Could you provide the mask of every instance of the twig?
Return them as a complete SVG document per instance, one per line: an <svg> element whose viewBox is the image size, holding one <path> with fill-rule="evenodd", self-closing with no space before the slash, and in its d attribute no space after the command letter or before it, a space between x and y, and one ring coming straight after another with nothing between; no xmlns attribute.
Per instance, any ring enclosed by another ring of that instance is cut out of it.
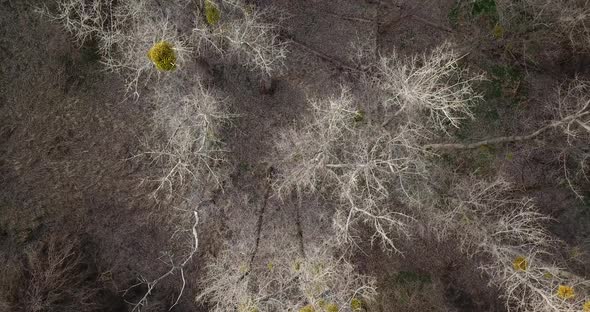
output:
<svg viewBox="0 0 590 312"><path fill-rule="evenodd" d="M335 17L341 19L351 21L367 23L374 23L375 21L370 19L358 17L348 16L325 11L322 11L322 15L323 14Z"/></svg>
<svg viewBox="0 0 590 312"><path fill-rule="evenodd" d="M267 181L268 185L264 195L263 202L259 212L259 216L256 227L256 237L254 249L250 260L249 267L251 267L255 257L258 250L259 244L262 228L264 215L268 201L268 199L270 196L272 188L272 182L271 184L272 174L273 168L272 167L268 169L267 177Z"/></svg>
<svg viewBox="0 0 590 312"><path fill-rule="evenodd" d="M451 29L435 23L425 19L417 15L413 14L411 14L410 17L416 20L433 27L446 32L452 33L455 32Z"/></svg>
<svg viewBox="0 0 590 312"><path fill-rule="evenodd" d="M248 270L242 274L238 280L239 281L243 280L250 272L250 268L251 268L254 261L256 255L258 251L261 234L263 222L263 219L266 208L272 189L272 179L274 168L270 167L267 173L267 187L264 195L263 202L260 209L258 213L258 218L256 226L255 240L255 244L249 261Z"/></svg>
<svg viewBox="0 0 590 312"><path fill-rule="evenodd" d="M146 305L148 297L150 296L152 291L160 281L173 274L178 270L181 273L182 285L180 292L175 302L169 309L169 312L175 306L177 305L182 295L186 285L186 281L184 275L184 267L186 266L196 253L198 249L199 240L198 239L197 227L199 222L198 211L193 211L195 220L192 229L192 233L194 241L192 250L182 263L178 265L174 265L171 259L171 263L172 267L167 272L156 279L150 282L144 280L139 283L132 286L125 291L126 292L132 288L136 287L143 284L147 284L148 289L144 295L133 307L132 312L136 311L140 311L142 306Z"/></svg>
<svg viewBox="0 0 590 312"><path fill-rule="evenodd" d="M281 37L288 40L301 48L306 51L313 54L318 57L326 61L331 63L337 67L341 69L345 69L351 71L358 72L362 71L361 69L356 67L352 65L347 64L340 60L334 58L309 46L306 44L296 39L292 36L287 34L282 34Z"/></svg>
<svg viewBox="0 0 590 312"><path fill-rule="evenodd" d="M302 257L305 258L305 252L304 243L303 232L301 222L301 213L302 201L301 192L297 192L296 195L298 198L296 209L296 220L297 234L299 245L300 252Z"/></svg>

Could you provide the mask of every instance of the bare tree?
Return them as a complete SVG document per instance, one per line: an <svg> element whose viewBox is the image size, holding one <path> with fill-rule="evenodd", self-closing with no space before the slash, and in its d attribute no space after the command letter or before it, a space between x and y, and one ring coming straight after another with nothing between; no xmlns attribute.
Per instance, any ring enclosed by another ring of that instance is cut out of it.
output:
<svg viewBox="0 0 590 312"><path fill-rule="evenodd" d="M319 311L325 309L329 311L354 311L352 302L366 302L373 298L375 291L373 280L354 271L354 267L343 258L333 256L334 251L329 241L308 249L305 256L300 255L296 248L290 248L277 242L277 249L269 252L269 258L249 263L250 254L243 244L229 246L208 265L205 279L201 282L204 288L203 292L197 297L197 301L208 301L213 307L213 311L227 311L231 310L244 311Z"/></svg>
<svg viewBox="0 0 590 312"><path fill-rule="evenodd" d="M91 39L97 40L101 61L107 69L120 74L126 80L126 90L134 95L139 97L139 89L154 75L160 76L166 74L156 70L154 65L147 55L148 51L158 42L167 42L173 47L175 58L174 67L182 67L191 50L188 42L180 37L176 28L166 17L160 14L159 4L155 2L136 0L123 1L101 0L93 0L89 2L66 0L59 0L56 12L51 11L46 7L37 9L41 13L59 23L69 32L73 35L77 43L81 45Z"/></svg>
<svg viewBox="0 0 590 312"><path fill-rule="evenodd" d="M312 110L310 118L304 126L288 130L276 141L280 156L281 171L275 187L279 193L294 191L298 192L319 190L331 196L341 204L343 218L337 218L335 226L340 234L340 242L352 242L353 225L366 222L375 229L375 238L380 238L383 245L387 249L399 252L391 238L397 234L408 236L405 224L412 218L404 213L390 211L382 207L392 193L411 195L404 190L407 180L419 178L422 173L421 157L412 157L422 151L416 144L417 132L411 125L400 126L392 133L381 130L379 125L361 125L362 112L357 108L353 98L347 90L342 89L340 95L323 101L309 100Z"/></svg>
<svg viewBox="0 0 590 312"><path fill-rule="evenodd" d="M523 22L522 16L531 16L523 21L534 27L539 27L546 28L566 39L570 42L572 47L577 50L586 51L590 50L590 3L586 0L530 0L518 1L500 0L496 2L503 24L510 26Z"/></svg>
<svg viewBox="0 0 590 312"><path fill-rule="evenodd" d="M220 185L223 173L222 166L224 159L224 149L221 140L221 129L236 116L228 112L227 99L219 95L219 92L204 86L201 81L197 80L191 90L184 92L179 92L179 86L172 84L165 84L156 90L156 94L148 99L154 102L156 109L153 116L155 126L153 133L148 134L145 151L133 157L147 156L161 170L161 174L151 179L156 181L157 185L154 195L162 193L168 196L176 196L188 188L209 183Z"/></svg>
<svg viewBox="0 0 590 312"><path fill-rule="evenodd" d="M384 92L382 104L395 110L395 114L406 114L411 119L416 121L423 116L428 116L427 120L420 124L444 131L449 127L458 127L462 119L473 118L470 108L476 101L481 100L481 96L474 91L472 83L483 79L483 76L470 74L467 68L460 65L461 56L452 49L449 43L445 43L429 53L405 59L400 57L396 54L381 57L377 66L377 73L374 79L377 86Z"/></svg>
<svg viewBox="0 0 590 312"><path fill-rule="evenodd" d="M485 260L481 267L503 291L508 311L549 311L553 312L572 311L579 311L584 303L584 294L589 291L590 282L563 269L553 263L551 259L553 247L560 243L551 237L544 227L549 218L537 212L531 199L511 196L510 184L501 179L487 181L470 178L454 183L446 198L439 202L437 209L433 210L430 226L437 234L439 240L448 239L456 239L465 253L469 255L484 255Z"/></svg>
<svg viewBox="0 0 590 312"><path fill-rule="evenodd" d="M564 166L564 174L569 186L579 199L585 199L579 187L580 183L590 183L590 148L587 146L590 141L590 82L578 79L576 79L571 82L560 87L555 98L557 105L555 116L561 121L559 127L567 137L567 148L564 148L561 156ZM568 165L568 161L575 163L570 168Z"/></svg>
<svg viewBox="0 0 590 312"><path fill-rule="evenodd" d="M590 182L587 172L589 167L590 153L587 142L590 141L590 96L590 83L579 79L576 79L557 88L556 96L550 99L549 106L554 108L555 119L529 134L496 137L470 143L435 143L423 145L427 150L456 150L473 149L487 145L522 142L534 139L552 130L560 130L565 136L567 144L563 148L560 158L564 165L564 174L569 186L579 199L584 199L574 181ZM577 167L573 174L567 164L571 158Z"/></svg>
<svg viewBox="0 0 590 312"><path fill-rule="evenodd" d="M220 0L215 3L208 1L209 5L214 5L220 16L219 21L213 24L205 19L199 20L193 31L193 39L199 53L203 53L207 49L211 49L219 55L229 60L237 60L243 65L266 76L279 72L283 67L287 52L286 43L279 38L279 26L284 18L281 12L271 9L260 9L241 0Z"/></svg>
<svg viewBox="0 0 590 312"><path fill-rule="evenodd" d="M194 210L192 211L194 219L192 225L190 228L191 246L189 250L180 261L176 261L172 255L166 254L165 264L169 265L169 270L152 280L142 277L139 278L139 283L133 285L124 292L126 293L132 289L141 285L147 286L147 290L141 298L135 302L129 302L133 305L132 312L139 311L148 306L148 300L156 286L162 281L176 273L180 273L180 277L182 284L179 292L173 304L167 309L170 311L176 306L183 295L186 284L186 279L184 273L185 266L191 263L192 258L197 254L199 246L199 238L198 234L199 218L198 211Z"/></svg>
<svg viewBox="0 0 590 312"><path fill-rule="evenodd" d="M82 252L80 240L76 236L51 233L44 241L27 249L24 255L24 262L22 266L15 261L6 261L6 267L2 270L2 286L8 286L13 289L8 289L11 293L0 294L0 307L4 304L12 311L89 311L97 311L102 308L99 303L100 295L100 288L94 283L89 266ZM2 302L3 298L7 302Z"/></svg>

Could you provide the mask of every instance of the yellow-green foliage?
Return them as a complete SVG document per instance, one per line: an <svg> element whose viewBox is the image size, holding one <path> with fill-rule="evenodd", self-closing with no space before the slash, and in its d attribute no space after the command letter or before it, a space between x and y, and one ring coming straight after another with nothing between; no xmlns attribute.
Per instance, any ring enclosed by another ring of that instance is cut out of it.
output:
<svg viewBox="0 0 590 312"><path fill-rule="evenodd" d="M239 312L260 312L258 308L255 306L253 306L253 304L251 300L250 299L248 303L243 303L238 305L237 310Z"/></svg>
<svg viewBox="0 0 590 312"><path fill-rule="evenodd" d="M497 39L500 39L504 37L504 29L501 24L496 24L492 31L493 36Z"/></svg>
<svg viewBox="0 0 590 312"><path fill-rule="evenodd" d="M514 270L519 271L526 271L528 267L528 263L525 257L520 256L516 258L515 259L513 262L513 266Z"/></svg>
<svg viewBox="0 0 590 312"><path fill-rule="evenodd" d="M362 122L365 118L365 114L366 114L364 110L360 110L355 113L353 118L354 122Z"/></svg>
<svg viewBox="0 0 590 312"><path fill-rule="evenodd" d="M573 288L573 287L565 285L559 285L557 292L557 296L562 299L571 299L575 297L575 292Z"/></svg>
<svg viewBox="0 0 590 312"><path fill-rule="evenodd" d="M296 272L298 272L301 268L301 263L299 261L295 261L295 262L293 267Z"/></svg>
<svg viewBox="0 0 590 312"><path fill-rule="evenodd" d="M208 0L206 0L205 3L205 15L207 23L212 26L217 24L219 21L221 16L220 11L216 5L212 2Z"/></svg>
<svg viewBox="0 0 590 312"><path fill-rule="evenodd" d="M306 306L302 308L297 312L315 312L315 310L312 305L306 305Z"/></svg>
<svg viewBox="0 0 590 312"><path fill-rule="evenodd" d="M148 53L148 57L154 64L158 70L164 71L168 71L172 70L176 68L176 56L173 48L171 44L165 41L160 41L151 48Z"/></svg>
<svg viewBox="0 0 590 312"><path fill-rule="evenodd" d="M350 307L351 305L351 310L354 312L362 311L363 306L363 302L359 299L358 298L354 298L351 300Z"/></svg>
<svg viewBox="0 0 590 312"><path fill-rule="evenodd" d="M325 311L328 312L338 312L339 310L339 309L338 305L332 303L325 305Z"/></svg>

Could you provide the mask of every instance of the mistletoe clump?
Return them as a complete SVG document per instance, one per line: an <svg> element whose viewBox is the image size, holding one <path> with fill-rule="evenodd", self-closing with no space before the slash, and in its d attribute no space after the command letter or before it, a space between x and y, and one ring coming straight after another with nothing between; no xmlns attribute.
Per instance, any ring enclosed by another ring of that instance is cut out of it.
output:
<svg viewBox="0 0 590 312"><path fill-rule="evenodd" d="M207 23L212 26L217 24L219 22L221 15L219 10L215 4L210 1L206 1L205 4L205 15Z"/></svg>
<svg viewBox="0 0 590 312"><path fill-rule="evenodd" d="M173 46L168 42L164 41L160 41L151 48L148 53L148 57L154 64L158 70L165 71L170 71L176 68L176 55L174 51Z"/></svg>

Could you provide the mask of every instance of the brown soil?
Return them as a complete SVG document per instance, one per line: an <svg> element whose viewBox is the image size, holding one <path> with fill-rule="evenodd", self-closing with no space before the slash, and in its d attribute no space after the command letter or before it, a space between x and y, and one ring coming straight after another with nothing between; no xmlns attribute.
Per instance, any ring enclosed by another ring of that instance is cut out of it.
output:
<svg viewBox="0 0 590 312"><path fill-rule="evenodd" d="M150 280L167 270L167 265L157 259L173 245L170 241L172 226L165 223L160 211L173 208L175 203L156 201L151 195L151 184L142 183L154 170L147 160L128 158L141 152L141 140L150 128L152 108L140 100L125 99L122 83L116 75L104 72L94 55L92 44L78 48L60 27L33 12L34 1L0 0L0 230L0 259L20 259L22 253L47 237L66 232L82 237L92 261L94 282L105 291L105 311L124 311L129 307L122 299L134 302L146 289L137 287L125 293L142 276ZM277 227L295 246L306 245L331 231L332 204L316 196L304 198L300 206L294 198L281 199L269 191L274 167L273 139L278 131L298 122L305 114L307 96L326 96L337 91L341 82L356 83L341 65L349 65L349 44L355 37L374 38L381 53L387 53L396 47L404 56L427 51L447 39L454 40L467 55L466 64L484 71L497 64L518 70L523 99L503 94L491 117L474 123L465 141L509 133L527 133L551 118L543 103L551 86L588 68L588 56L572 54L562 47L556 47L551 55L533 55L538 61L533 68L506 52L505 46L512 38L494 40L485 21L452 27L448 17L454 1L395 1L391 5L378 1L300 1L280 0L271 2L291 15L286 33L299 44L291 44L286 72L273 79L270 89L261 88L261 82L238 64L213 65L211 83L229 96L232 112L240 115L224 133L230 173L212 202L203 207L202 249L186 270L188 284L181 302L173 311L195 311L193 300L199 289L198 278L207 258L217 253L223 240L247 240L249 245L263 251L271 248ZM503 302L474 264L477 260L464 258L451 242L436 244L416 240L402 243L408 251L404 256L383 254L377 247L368 246L354 256L355 263L361 272L376 276L381 294L372 311L504 311ZM469 152L456 162L459 170L471 171L475 167L465 159L481 160L482 172L499 170L525 195L535 199L541 210L559 221L551 224L551 230L573 248L590 253L590 215L588 203L580 203L563 182L562 164L557 156L562 149L560 140L549 134L535 142L497 147L490 151ZM166 311L178 294L180 280L171 278L154 291L154 311ZM589 275L589 264L564 254L580 274ZM256 1L262 7L272 1Z"/></svg>

